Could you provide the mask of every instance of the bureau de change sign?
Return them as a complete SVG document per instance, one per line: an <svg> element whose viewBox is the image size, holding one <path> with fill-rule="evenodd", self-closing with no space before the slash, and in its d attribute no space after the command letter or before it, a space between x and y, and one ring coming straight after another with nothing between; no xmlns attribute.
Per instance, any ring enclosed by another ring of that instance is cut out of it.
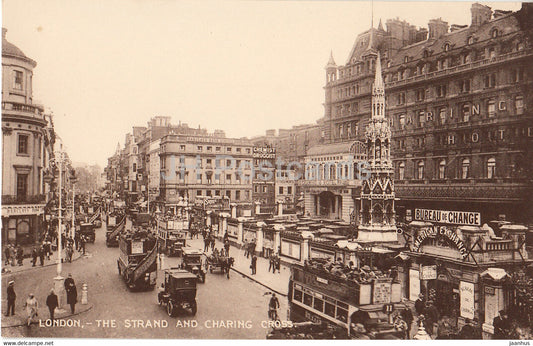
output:
<svg viewBox="0 0 533 346"><path fill-rule="evenodd" d="M414 218L415 220L424 221L447 224L449 224L479 226L481 225L481 218L479 212L455 211L440 210L422 209L415 209Z"/></svg>

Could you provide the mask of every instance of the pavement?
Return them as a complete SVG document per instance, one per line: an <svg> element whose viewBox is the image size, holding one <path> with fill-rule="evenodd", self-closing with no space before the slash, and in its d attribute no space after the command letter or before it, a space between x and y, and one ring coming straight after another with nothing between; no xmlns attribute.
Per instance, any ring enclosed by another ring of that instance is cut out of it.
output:
<svg viewBox="0 0 533 346"><path fill-rule="evenodd" d="M31 259L25 259L22 266L17 265L13 266L9 265L3 265L2 282L2 292L4 292L9 281L14 280L17 297L15 305L15 315L9 316L5 316L7 308L7 304L6 295L2 295L2 303L1 328L17 327L26 325L26 312L23 307L26 297L30 290L34 293L39 303L38 316L34 324L38 324L39 319L46 320L49 316L49 311L45 304L46 298L52 285L44 286L41 274L50 270L52 266L56 266L57 256L57 252L47 260L46 257L41 267L39 258L34 267ZM93 305L89 304L85 305L77 304L75 313L71 315L69 306L57 311L55 317L57 319L63 319L81 314L92 309ZM75 250L72 260L72 263L91 256L87 251L85 255ZM29 282L25 278L21 284L17 278L23 276L33 278L34 282ZM81 298L81 284L78 288L78 302ZM63 268L72 264L63 260ZM62 257L66 257L65 251ZM65 271L62 276L66 276Z"/></svg>
<svg viewBox="0 0 533 346"><path fill-rule="evenodd" d="M284 297L288 296L288 285L290 277L290 267L282 263L281 263L279 272L273 273L272 271L268 271L269 267L269 261L267 258L259 257L257 259L256 274L252 274L251 267L251 258L246 258L244 249L231 245L229 255L235 259L234 265L231 269L241 275ZM200 239L189 240L188 242L190 246L201 248L203 251L203 241L200 236ZM223 242L217 239L215 247L219 249L223 249ZM210 254L211 250L207 253Z"/></svg>

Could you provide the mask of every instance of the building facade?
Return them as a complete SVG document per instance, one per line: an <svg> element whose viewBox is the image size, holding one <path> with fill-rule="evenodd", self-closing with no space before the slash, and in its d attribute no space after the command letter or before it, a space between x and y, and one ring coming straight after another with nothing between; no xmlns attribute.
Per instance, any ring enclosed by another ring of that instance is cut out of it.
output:
<svg viewBox="0 0 533 346"><path fill-rule="evenodd" d="M253 158L252 153L253 147L251 142L247 139L239 139L227 138L221 132L207 135L182 135L172 134L162 137L160 147L160 167L161 171L160 190L160 195L168 207L186 198L191 204L197 199L208 197L226 197L233 203L251 206L252 200L252 172Z"/></svg>
<svg viewBox="0 0 533 346"><path fill-rule="evenodd" d="M533 81L532 69L531 22L524 13L531 4L523 4L522 10L515 12L494 11L485 5L475 4L471 8L472 18L470 25L450 25L441 19L429 20L428 30L415 28L407 23L396 19L387 21L387 31L381 25L359 35L345 65L337 66L332 58L326 67L325 138L332 142L346 142L363 136L371 114L371 80L376 64L372 50L380 52L387 93L386 103L392 129L391 147L394 166L398 217L410 220L414 208L422 208L481 212L485 222L499 218L528 223L532 222L533 209L528 199L532 192L532 158L533 124L531 88Z"/></svg>
<svg viewBox="0 0 533 346"><path fill-rule="evenodd" d="M36 62L28 57L18 48L6 40L7 29L3 29L2 46L2 162L2 244L10 243L17 246L34 244L40 240L46 200L46 193L43 174L49 163L49 159L53 152L53 131L48 131L43 107L34 103L32 86L33 70L36 66Z"/></svg>

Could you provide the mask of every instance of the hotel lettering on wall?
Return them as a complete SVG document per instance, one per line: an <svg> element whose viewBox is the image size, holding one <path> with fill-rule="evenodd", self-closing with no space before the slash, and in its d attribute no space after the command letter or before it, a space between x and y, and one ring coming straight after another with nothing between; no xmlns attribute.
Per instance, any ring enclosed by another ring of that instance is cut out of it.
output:
<svg viewBox="0 0 533 346"><path fill-rule="evenodd" d="M421 209L415 208L414 218L415 220L439 223L446 224L467 225L474 226L481 226L481 218L479 212L450 211L444 210L439 210Z"/></svg>

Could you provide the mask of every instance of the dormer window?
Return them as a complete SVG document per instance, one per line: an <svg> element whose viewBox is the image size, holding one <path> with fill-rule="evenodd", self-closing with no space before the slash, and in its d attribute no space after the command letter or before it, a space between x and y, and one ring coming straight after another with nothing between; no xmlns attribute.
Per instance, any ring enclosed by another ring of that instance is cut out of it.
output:
<svg viewBox="0 0 533 346"><path fill-rule="evenodd" d="M404 63L410 62L409 61L409 56L405 56L404 59Z"/></svg>
<svg viewBox="0 0 533 346"><path fill-rule="evenodd" d="M468 45L470 45L474 43L474 39L473 36L469 36L471 37L468 37L467 42Z"/></svg>
<svg viewBox="0 0 533 346"><path fill-rule="evenodd" d="M447 52L450 50L450 44L448 43L447 42L444 46L444 51Z"/></svg>
<svg viewBox="0 0 533 346"><path fill-rule="evenodd" d="M493 38L497 38L498 36L498 30L499 29L495 28L491 30L491 37Z"/></svg>

